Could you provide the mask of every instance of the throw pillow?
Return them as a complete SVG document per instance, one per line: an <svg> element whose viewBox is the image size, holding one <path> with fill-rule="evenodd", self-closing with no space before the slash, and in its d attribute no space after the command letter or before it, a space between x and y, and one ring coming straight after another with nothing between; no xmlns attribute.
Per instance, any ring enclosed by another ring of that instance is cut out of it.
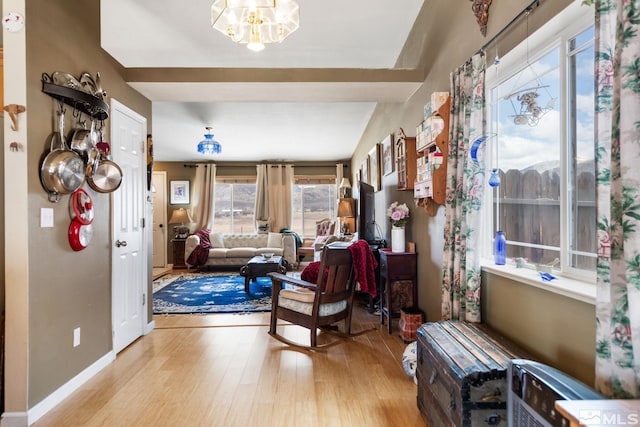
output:
<svg viewBox="0 0 640 427"><path fill-rule="evenodd" d="M300 276L302 280L312 283L317 283L317 279L319 271L320 261L310 262L307 266L305 266Z"/></svg>
<svg viewBox="0 0 640 427"><path fill-rule="evenodd" d="M280 233L269 232L268 234L267 247L272 248L281 248L282 246L282 234Z"/></svg>
<svg viewBox="0 0 640 427"><path fill-rule="evenodd" d="M302 280L312 283L316 284L318 281L319 270L321 263L320 261L314 261L305 266L300 276ZM325 267L324 278L326 282L328 274L329 269Z"/></svg>
<svg viewBox="0 0 640 427"><path fill-rule="evenodd" d="M219 232L217 232L209 235L210 239L211 247L214 248L224 248L224 242L223 233Z"/></svg>

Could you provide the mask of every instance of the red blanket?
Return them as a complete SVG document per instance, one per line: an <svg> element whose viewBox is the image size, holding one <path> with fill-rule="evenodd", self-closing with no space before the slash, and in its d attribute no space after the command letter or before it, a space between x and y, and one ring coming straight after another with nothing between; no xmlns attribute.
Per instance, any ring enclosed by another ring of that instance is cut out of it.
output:
<svg viewBox="0 0 640 427"><path fill-rule="evenodd" d="M210 231L211 230L205 229L196 232L194 235L198 236L200 240L199 245L195 247L191 254L189 256L186 262L190 265L197 266L204 265L207 261L211 245L209 237Z"/></svg>
<svg viewBox="0 0 640 427"><path fill-rule="evenodd" d="M355 279L359 284L361 290L368 293L373 297L377 296L377 291L375 277L375 269L377 266L377 262L367 242L363 240L359 240L348 246L352 256L354 269ZM301 274L301 279L313 283L317 283L320 263L319 260L308 264L303 270Z"/></svg>
<svg viewBox="0 0 640 427"><path fill-rule="evenodd" d="M375 275L375 269L378 264L368 244L365 240L359 240L348 246L348 248L352 254L355 276L356 281L359 283L361 290L368 293L374 298L377 294Z"/></svg>

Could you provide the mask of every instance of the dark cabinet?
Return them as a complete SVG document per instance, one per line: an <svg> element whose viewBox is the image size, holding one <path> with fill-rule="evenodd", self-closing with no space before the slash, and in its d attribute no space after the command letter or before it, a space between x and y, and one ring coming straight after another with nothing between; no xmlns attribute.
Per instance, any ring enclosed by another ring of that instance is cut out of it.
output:
<svg viewBox="0 0 640 427"><path fill-rule="evenodd" d="M389 334L392 329L391 321L393 317L399 317L401 308L412 307L417 307L418 300L417 293L417 254L406 252L393 252L389 249L381 249L379 252L380 262L379 260L381 297L380 306L381 323L384 324L386 319Z"/></svg>
<svg viewBox="0 0 640 427"><path fill-rule="evenodd" d="M175 238L171 240L173 248L173 269L182 269L187 268L185 261L185 245L186 239Z"/></svg>

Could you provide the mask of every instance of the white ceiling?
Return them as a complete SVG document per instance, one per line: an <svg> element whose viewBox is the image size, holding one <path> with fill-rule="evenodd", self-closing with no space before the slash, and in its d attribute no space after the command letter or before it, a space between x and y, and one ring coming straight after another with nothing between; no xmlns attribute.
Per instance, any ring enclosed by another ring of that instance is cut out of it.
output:
<svg viewBox="0 0 640 427"><path fill-rule="evenodd" d="M209 25L211 0L166 1L150 0L101 0L101 46L124 66L130 69L127 79L130 85L152 101L154 156L157 161L198 161L204 158L195 151L198 141L202 140L206 126L212 126L215 139L221 142L223 149L221 155L205 156L206 160L235 161L286 160L294 161L337 160L349 158L360 140L377 102L405 102L421 84L420 74L405 70L392 70L424 0L340 0L299 0L301 27L280 45L269 45L261 52L255 53L231 41Z"/></svg>

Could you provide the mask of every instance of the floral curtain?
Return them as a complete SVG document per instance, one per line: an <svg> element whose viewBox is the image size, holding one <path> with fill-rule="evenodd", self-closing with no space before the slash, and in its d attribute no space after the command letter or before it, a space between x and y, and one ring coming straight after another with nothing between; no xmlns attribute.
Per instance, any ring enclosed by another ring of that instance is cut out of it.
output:
<svg viewBox="0 0 640 427"><path fill-rule="evenodd" d="M485 73L486 65L484 53L479 53L450 75L450 91L452 98L450 125L450 137L447 168L447 193L445 209L442 298L441 317L446 320L452 319L473 322L481 322L480 304L481 271L478 244L481 216L481 202L484 186L484 166L474 166L469 157L470 142L485 134Z"/></svg>
<svg viewBox="0 0 640 427"><path fill-rule="evenodd" d="M195 230L207 229L211 230L213 228L215 207L214 204L214 195L216 171L216 164L197 164L196 175L194 182L194 194L191 212L193 218L196 222Z"/></svg>
<svg viewBox="0 0 640 427"><path fill-rule="evenodd" d="M598 241L596 316L596 387L603 395L614 398L640 398L640 171L638 167L640 163L640 61L640 0L596 0L596 136L597 140L596 153Z"/></svg>

